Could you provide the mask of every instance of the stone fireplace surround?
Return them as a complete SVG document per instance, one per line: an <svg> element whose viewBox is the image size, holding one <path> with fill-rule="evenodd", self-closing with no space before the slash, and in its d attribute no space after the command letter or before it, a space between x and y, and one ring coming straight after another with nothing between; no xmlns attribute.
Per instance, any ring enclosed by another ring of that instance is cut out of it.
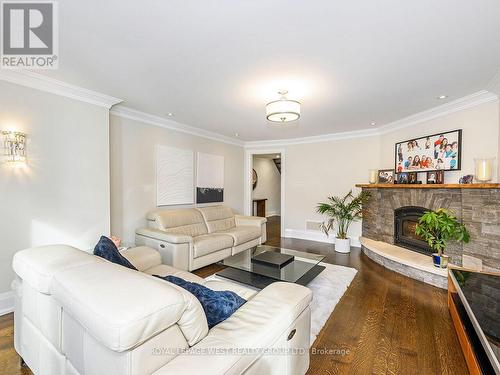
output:
<svg viewBox="0 0 500 375"><path fill-rule="evenodd" d="M467 244L450 243L446 252L450 257L450 262L456 265L471 268L490 271L500 271L500 184L484 184L460 185L456 184L436 185L386 185L376 184L370 185L364 184L356 186L369 191L372 195L364 207L364 215L362 225L362 236L365 238L390 244L394 244L394 210L406 206L416 206L431 209L445 208L453 211L458 218L462 220L471 235L471 241Z"/></svg>

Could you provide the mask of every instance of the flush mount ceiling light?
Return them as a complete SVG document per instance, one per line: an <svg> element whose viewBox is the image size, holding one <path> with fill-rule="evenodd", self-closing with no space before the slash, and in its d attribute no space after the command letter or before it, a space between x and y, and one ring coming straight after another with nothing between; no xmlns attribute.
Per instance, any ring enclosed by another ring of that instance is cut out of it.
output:
<svg viewBox="0 0 500 375"><path fill-rule="evenodd" d="M300 117L300 102L294 100L290 100L286 98L287 91L281 91L277 93L281 95L281 97L279 100L273 101L266 104L266 117L268 121L275 122L279 122L283 123L298 120Z"/></svg>

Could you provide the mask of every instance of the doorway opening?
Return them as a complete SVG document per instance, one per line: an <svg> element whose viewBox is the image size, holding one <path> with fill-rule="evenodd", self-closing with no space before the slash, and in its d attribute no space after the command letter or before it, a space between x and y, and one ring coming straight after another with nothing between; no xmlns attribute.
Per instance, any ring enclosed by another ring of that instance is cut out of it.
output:
<svg viewBox="0 0 500 375"><path fill-rule="evenodd" d="M247 151L247 167L251 178L247 183L246 206L247 210L246 214L263 217L267 217L267 244L279 246L283 228L284 214L283 210L284 202L283 192L284 170L284 152L280 150L254 151Z"/></svg>

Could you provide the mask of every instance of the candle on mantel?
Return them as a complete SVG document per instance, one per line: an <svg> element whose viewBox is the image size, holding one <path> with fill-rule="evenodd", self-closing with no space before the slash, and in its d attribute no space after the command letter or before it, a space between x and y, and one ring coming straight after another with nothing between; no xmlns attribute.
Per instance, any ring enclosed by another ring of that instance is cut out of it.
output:
<svg viewBox="0 0 500 375"><path fill-rule="evenodd" d="M476 159L475 160L475 177L476 181L484 183L492 180L492 169L494 158L478 158Z"/></svg>
<svg viewBox="0 0 500 375"><path fill-rule="evenodd" d="M378 170L376 169L370 169L369 172L369 183L371 184L375 184L377 182L378 176Z"/></svg>

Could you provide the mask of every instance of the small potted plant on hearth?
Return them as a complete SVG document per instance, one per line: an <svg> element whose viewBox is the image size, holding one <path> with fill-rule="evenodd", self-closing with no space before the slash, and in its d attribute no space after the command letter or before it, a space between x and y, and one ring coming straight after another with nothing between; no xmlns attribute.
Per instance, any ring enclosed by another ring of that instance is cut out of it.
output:
<svg viewBox="0 0 500 375"><path fill-rule="evenodd" d="M335 241L335 251L343 253L350 253L350 239L347 234L350 224L362 217L362 205L367 201L370 196L370 192L363 191L356 196L355 197L351 191L343 197L328 197L329 202L325 203L319 203L316 212L330 216L328 220L320 225L321 230L328 236L335 222L337 222L337 233Z"/></svg>
<svg viewBox="0 0 500 375"><path fill-rule="evenodd" d="M443 253L448 242L453 241L468 243L471 238L467 230L450 211L441 208L435 211L426 211L421 217L415 229L415 234L425 240L432 249L437 252L432 254L434 266L444 268L448 266L449 257Z"/></svg>

